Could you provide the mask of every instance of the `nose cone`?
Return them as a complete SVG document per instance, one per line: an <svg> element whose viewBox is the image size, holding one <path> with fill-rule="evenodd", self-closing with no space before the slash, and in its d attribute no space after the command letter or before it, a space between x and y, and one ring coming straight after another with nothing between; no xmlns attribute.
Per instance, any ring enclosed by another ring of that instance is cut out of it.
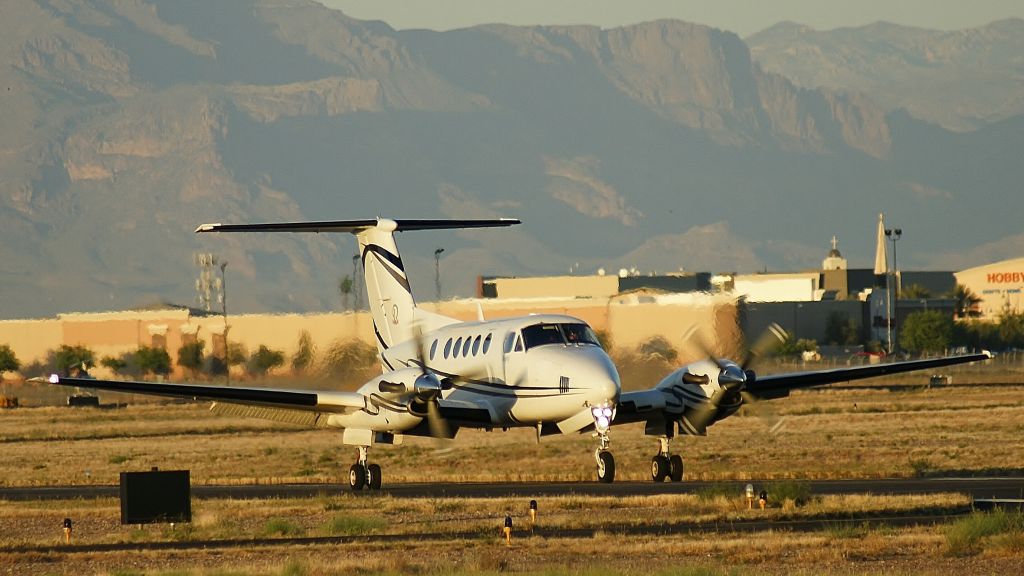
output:
<svg viewBox="0 0 1024 576"><path fill-rule="evenodd" d="M554 375L562 386L568 387L568 392L577 395L583 395L585 400L591 405L615 405L618 401L621 389L620 379L614 364L601 347L585 345L586 346L546 346L528 352L531 357L531 364L540 368L535 372L531 367L531 378L535 375L546 380ZM542 381L536 381L535 385L543 385Z"/></svg>

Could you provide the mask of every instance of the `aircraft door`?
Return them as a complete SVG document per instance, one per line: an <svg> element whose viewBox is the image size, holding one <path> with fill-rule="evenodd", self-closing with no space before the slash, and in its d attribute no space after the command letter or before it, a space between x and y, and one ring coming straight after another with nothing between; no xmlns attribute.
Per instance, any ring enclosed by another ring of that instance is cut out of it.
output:
<svg viewBox="0 0 1024 576"><path fill-rule="evenodd" d="M528 380L528 373L525 350L522 338L518 331L512 331L507 334L504 341L503 351L504 359L504 380L507 385L514 386L518 386L525 385Z"/></svg>

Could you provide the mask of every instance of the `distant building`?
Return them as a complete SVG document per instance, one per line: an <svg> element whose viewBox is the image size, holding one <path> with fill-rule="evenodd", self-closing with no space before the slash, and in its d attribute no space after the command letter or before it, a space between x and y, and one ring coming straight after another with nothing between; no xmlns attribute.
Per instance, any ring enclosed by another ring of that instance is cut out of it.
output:
<svg viewBox="0 0 1024 576"><path fill-rule="evenodd" d="M1024 303L1024 258L1016 258L993 263L955 273L956 282L965 286L981 299L977 307L982 318L996 320L1005 309L1020 312Z"/></svg>
<svg viewBox="0 0 1024 576"><path fill-rule="evenodd" d="M661 275L648 275L634 274L626 272L618 275L580 275L537 277L479 277L477 295L483 298L549 298L553 297L568 298L608 298L624 292L644 289L670 293L711 292L711 275L707 273L676 273Z"/></svg>

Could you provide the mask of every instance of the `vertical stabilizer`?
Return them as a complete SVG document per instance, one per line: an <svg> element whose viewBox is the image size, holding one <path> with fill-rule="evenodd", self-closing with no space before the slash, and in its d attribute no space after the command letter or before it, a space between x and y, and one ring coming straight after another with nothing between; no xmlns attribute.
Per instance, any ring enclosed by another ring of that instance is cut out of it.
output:
<svg viewBox="0 0 1024 576"><path fill-rule="evenodd" d="M407 275L393 235L398 226L395 221L382 219L376 225L356 232L362 261L369 306L374 325L375 335L380 351L384 351L395 344L412 338L416 307Z"/></svg>
<svg viewBox="0 0 1024 576"><path fill-rule="evenodd" d="M436 315L417 310L407 275L394 238L395 231L503 227L521 223L514 219L464 220L390 219L375 219L287 223L243 224L202 224L195 232L347 232L357 236L364 272L365 284L378 347L381 352L399 343L412 339L417 321L427 321L431 324L455 322Z"/></svg>

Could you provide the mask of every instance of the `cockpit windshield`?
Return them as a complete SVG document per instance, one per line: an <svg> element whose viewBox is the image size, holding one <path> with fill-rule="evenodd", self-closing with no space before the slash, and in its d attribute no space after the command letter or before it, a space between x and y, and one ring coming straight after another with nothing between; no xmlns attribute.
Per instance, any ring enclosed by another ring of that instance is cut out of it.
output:
<svg viewBox="0 0 1024 576"><path fill-rule="evenodd" d="M575 345L587 344L601 346L596 335L588 325L580 323L568 323L564 324L539 324L527 327L522 330L523 339L527 350L534 347L552 344Z"/></svg>

